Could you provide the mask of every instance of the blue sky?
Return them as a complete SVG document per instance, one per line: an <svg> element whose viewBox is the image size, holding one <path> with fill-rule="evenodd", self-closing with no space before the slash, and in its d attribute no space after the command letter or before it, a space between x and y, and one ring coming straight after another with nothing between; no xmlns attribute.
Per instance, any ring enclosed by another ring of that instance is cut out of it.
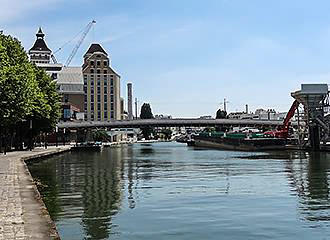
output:
<svg viewBox="0 0 330 240"><path fill-rule="evenodd" d="M330 1L281 0L129 0L0 0L0 28L7 34L13 35L20 39L27 50L31 47L35 39L35 34L39 26L43 27L48 45L53 51L72 38L91 20L95 19L97 23L80 48L71 65L81 65L83 55L91 42L99 42L111 56L113 68L122 76L121 89L122 95L126 97L126 83L132 81L134 94L139 100L139 104L150 101L154 114L170 114L176 117L197 117L201 115L214 115L225 97L228 101L228 111L245 110L245 104L249 104L250 111L259 108L274 108L279 111L287 111L293 101L289 93L299 89L301 83L328 83L330 78ZM69 44L55 56L64 63L74 46Z"/></svg>

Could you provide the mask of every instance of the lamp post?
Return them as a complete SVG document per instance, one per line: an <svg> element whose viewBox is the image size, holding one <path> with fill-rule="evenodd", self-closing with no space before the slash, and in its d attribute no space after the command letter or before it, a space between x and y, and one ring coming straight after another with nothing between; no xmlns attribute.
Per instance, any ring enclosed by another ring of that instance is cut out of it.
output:
<svg viewBox="0 0 330 240"><path fill-rule="evenodd" d="M32 138L33 134L32 133L33 123L31 118L30 120L29 124L30 123L29 127L30 131L30 151L32 151L33 147L33 140Z"/></svg>
<svg viewBox="0 0 330 240"><path fill-rule="evenodd" d="M2 132L2 122L0 122L0 151L2 147L2 143L4 146L4 155L6 155L6 131L4 128L4 133L3 135ZM7 103L7 101L1 101L2 106L3 105L6 105ZM7 116L5 115L2 117L4 118ZM0 34L2 34L2 31L0 31ZM4 138L3 136L4 135ZM3 140L5 141L2 141Z"/></svg>
<svg viewBox="0 0 330 240"><path fill-rule="evenodd" d="M66 132L64 127L63 130L63 144L65 147L65 132Z"/></svg>
<svg viewBox="0 0 330 240"><path fill-rule="evenodd" d="M56 142L55 140L56 147L58 147L58 126L56 126L55 129L55 136L56 140L55 138Z"/></svg>

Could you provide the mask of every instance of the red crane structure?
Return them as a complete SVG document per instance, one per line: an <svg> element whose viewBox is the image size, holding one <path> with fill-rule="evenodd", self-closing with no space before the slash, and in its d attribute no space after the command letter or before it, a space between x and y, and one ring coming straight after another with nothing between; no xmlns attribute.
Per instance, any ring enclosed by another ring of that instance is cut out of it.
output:
<svg viewBox="0 0 330 240"><path fill-rule="evenodd" d="M296 99L292 104L283 122L283 125L278 127L278 129L277 130L264 132L264 135L268 135L272 136L276 138L288 138L289 134L289 131L290 121L299 105L299 103Z"/></svg>

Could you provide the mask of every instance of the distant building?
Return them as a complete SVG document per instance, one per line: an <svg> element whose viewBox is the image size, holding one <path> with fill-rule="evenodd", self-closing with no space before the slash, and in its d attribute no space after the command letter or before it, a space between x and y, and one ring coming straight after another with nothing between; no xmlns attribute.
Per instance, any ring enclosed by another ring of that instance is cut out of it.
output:
<svg viewBox="0 0 330 240"><path fill-rule="evenodd" d="M285 117L287 113L285 112L277 112L273 109L267 109L269 110L262 109L258 109L254 112L256 113L237 112L233 112L228 114L228 118L231 119L246 119L265 120L284 120Z"/></svg>
<svg viewBox="0 0 330 240"><path fill-rule="evenodd" d="M62 100L63 110L63 118L66 119L74 118L77 119L77 113L84 112L84 91L83 86L84 88L82 69L81 67L63 67L61 71L58 73L58 77L56 82L57 88L58 93L62 96ZM81 115L78 115L80 120L82 118Z"/></svg>
<svg viewBox="0 0 330 240"><path fill-rule="evenodd" d="M173 116L169 115L158 114L153 117L156 119L172 119L172 117Z"/></svg>
<svg viewBox="0 0 330 240"><path fill-rule="evenodd" d="M212 119L212 116L206 115L205 116L201 116L198 118L203 119Z"/></svg>
<svg viewBox="0 0 330 240"><path fill-rule="evenodd" d="M44 39L45 34L43 33L41 28L40 27L36 35L37 39L32 47L28 52L29 57L31 62L36 64L39 67L45 70L52 78L52 79L56 80L58 72L62 70L63 64L51 63L52 52L48 47Z"/></svg>
<svg viewBox="0 0 330 240"><path fill-rule="evenodd" d="M119 120L121 119L120 82L120 76L110 67L110 60L105 50L98 44L92 44L84 56L84 62L82 68L84 83L84 105L85 119L89 121L98 121Z"/></svg>

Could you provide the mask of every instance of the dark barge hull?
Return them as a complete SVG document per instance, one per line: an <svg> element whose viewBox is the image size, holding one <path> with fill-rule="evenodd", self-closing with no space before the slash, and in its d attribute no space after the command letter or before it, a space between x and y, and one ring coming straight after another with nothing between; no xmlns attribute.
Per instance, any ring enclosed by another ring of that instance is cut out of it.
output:
<svg viewBox="0 0 330 240"><path fill-rule="evenodd" d="M200 147L213 148L225 150L253 151L272 150L286 150L287 141L286 139L272 138L258 138L252 139L230 138L207 137L196 136L194 144L196 147Z"/></svg>

